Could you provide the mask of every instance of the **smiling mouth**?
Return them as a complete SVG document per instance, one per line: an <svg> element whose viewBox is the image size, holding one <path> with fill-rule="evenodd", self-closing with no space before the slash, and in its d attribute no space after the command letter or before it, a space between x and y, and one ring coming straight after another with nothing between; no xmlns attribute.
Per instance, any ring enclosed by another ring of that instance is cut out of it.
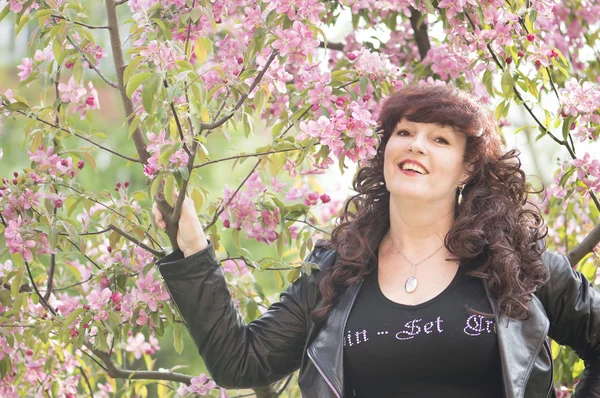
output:
<svg viewBox="0 0 600 398"><path fill-rule="evenodd" d="M430 173L422 167L413 163L409 162L403 162L398 165L398 166L402 171L412 173L423 175L426 175Z"/></svg>

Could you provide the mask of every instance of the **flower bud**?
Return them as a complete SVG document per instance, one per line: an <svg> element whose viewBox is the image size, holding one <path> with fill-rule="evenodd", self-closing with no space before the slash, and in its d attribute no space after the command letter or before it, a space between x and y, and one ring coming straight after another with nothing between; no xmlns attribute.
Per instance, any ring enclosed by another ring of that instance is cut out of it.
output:
<svg viewBox="0 0 600 398"><path fill-rule="evenodd" d="M351 61L353 61L358 57L353 53L351 52L347 54L347 58Z"/></svg>
<svg viewBox="0 0 600 398"><path fill-rule="evenodd" d="M320 194L320 198L323 203L327 203L330 202L331 199L330 196L324 193L321 196Z"/></svg>
<svg viewBox="0 0 600 398"><path fill-rule="evenodd" d="M523 57L524 56L524 52L521 50L518 51L518 56L521 57Z"/></svg>
<svg viewBox="0 0 600 398"><path fill-rule="evenodd" d="M533 42L535 39L535 35L531 33L527 35L526 38L528 41Z"/></svg>
<svg viewBox="0 0 600 398"><path fill-rule="evenodd" d="M505 59L506 64L508 64L508 65L512 64L513 58L510 56Z"/></svg>
<svg viewBox="0 0 600 398"><path fill-rule="evenodd" d="M58 208L62 208L63 204L63 200L59 199L58 198L55 202L55 207Z"/></svg>
<svg viewBox="0 0 600 398"><path fill-rule="evenodd" d="M79 160L78 165L77 165L79 170L83 169L84 165L84 161L83 160Z"/></svg>
<svg viewBox="0 0 600 398"><path fill-rule="evenodd" d="M113 292L112 296L111 294L111 299L115 304L119 304L121 301L123 296L122 293L118 292Z"/></svg>

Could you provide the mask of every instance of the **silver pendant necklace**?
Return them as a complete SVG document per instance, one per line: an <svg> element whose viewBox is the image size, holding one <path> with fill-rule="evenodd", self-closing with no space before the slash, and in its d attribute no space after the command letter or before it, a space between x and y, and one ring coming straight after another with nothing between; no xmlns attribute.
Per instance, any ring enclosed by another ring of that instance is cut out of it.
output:
<svg viewBox="0 0 600 398"><path fill-rule="evenodd" d="M411 276L406 280L405 285L405 289L407 293L412 293L416 290L418 283L417 279L415 276L415 270L416 266L422 263L430 258L438 252L444 245L444 243L434 252L424 259L416 263L414 263L405 256L399 249L397 245L393 239L391 235L391 228L388 232L389 237L393 245L398 252L412 267Z"/></svg>

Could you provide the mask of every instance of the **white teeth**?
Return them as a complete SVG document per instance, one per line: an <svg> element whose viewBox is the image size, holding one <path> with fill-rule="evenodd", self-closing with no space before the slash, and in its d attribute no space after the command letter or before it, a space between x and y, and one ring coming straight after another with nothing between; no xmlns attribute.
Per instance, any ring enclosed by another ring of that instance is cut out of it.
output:
<svg viewBox="0 0 600 398"><path fill-rule="evenodd" d="M425 169L417 165L410 163L406 162L401 165L401 169L404 170L410 170L415 171L419 173L424 175L429 173L425 170Z"/></svg>

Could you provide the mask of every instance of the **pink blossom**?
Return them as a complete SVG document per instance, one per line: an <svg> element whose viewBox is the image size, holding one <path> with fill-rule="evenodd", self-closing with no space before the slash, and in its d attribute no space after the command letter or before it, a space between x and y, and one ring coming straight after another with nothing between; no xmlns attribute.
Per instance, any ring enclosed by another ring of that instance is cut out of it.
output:
<svg viewBox="0 0 600 398"><path fill-rule="evenodd" d="M14 12L15 13L19 13L22 11L23 7L23 5L28 1L26 0L10 0L10 11Z"/></svg>
<svg viewBox="0 0 600 398"><path fill-rule="evenodd" d="M329 107L332 101L336 101L336 96L332 95L332 86L325 86L319 82L315 84L314 89L308 91L309 103L320 106Z"/></svg>
<svg viewBox="0 0 600 398"><path fill-rule="evenodd" d="M235 277L239 277L248 274L248 270L244 261L240 260L227 260L223 262L223 268L224 272L229 273L235 276Z"/></svg>
<svg viewBox="0 0 600 398"><path fill-rule="evenodd" d="M292 29L288 29L284 30L278 26L273 33L277 36L277 40L273 41L272 47L277 50L279 50L279 54L282 56L286 56L288 53L293 52L296 47L300 44L301 40L296 31Z"/></svg>
<svg viewBox="0 0 600 398"><path fill-rule="evenodd" d="M34 60L39 62L51 60L54 58L52 50L51 45L47 45L43 50L36 50L36 52L34 56Z"/></svg>
<svg viewBox="0 0 600 398"><path fill-rule="evenodd" d="M74 110L76 113L81 112L80 119L84 119L86 115L88 110L100 109L98 94L97 90L94 87L91 81L87 83L89 92L86 97L84 101L78 106Z"/></svg>
<svg viewBox="0 0 600 398"><path fill-rule="evenodd" d="M71 76L68 82L68 84L62 83L59 84L58 87L59 92L61 92L61 101L67 103L69 102L78 103L83 96L87 93L87 90L77 84L72 76Z"/></svg>
<svg viewBox="0 0 600 398"><path fill-rule="evenodd" d="M169 294L164 290L162 285L159 281L155 281L153 275L149 272L145 277L141 277L136 284L138 288L138 299L143 302L147 304L149 309L153 312L157 311L158 305L158 301L163 301L169 299Z"/></svg>
<svg viewBox="0 0 600 398"><path fill-rule="evenodd" d="M188 388L188 392L195 393L200 395L204 395L208 394L209 390L217 387L216 383L212 380L208 380L208 378L204 373L199 376L191 379L191 384Z"/></svg>
<svg viewBox="0 0 600 398"><path fill-rule="evenodd" d="M87 302L91 309L100 310L108 303L111 298L112 293L109 288L105 288L101 291L98 287L97 289L93 289L90 293L86 298Z"/></svg>
<svg viewBox="0 0 600 398"><path fill-rule="evenodd" d="M145 336L141 333L137 333L135 337L129 336L127 339L126 352L133 352L135 359L140 359L146 352L148 350L152 348L150 344L145 341Z"/></svg>
<svg viewBox="0 0 600 398"><path fill-rule="evenodd" d="M33 68L33 63L31 59L29 58L23 58L22 61L21 65L16 66L21 72L18 73L21 82L27 79L31 73ZM11 3L12 5L12 0Z"/></svg>

